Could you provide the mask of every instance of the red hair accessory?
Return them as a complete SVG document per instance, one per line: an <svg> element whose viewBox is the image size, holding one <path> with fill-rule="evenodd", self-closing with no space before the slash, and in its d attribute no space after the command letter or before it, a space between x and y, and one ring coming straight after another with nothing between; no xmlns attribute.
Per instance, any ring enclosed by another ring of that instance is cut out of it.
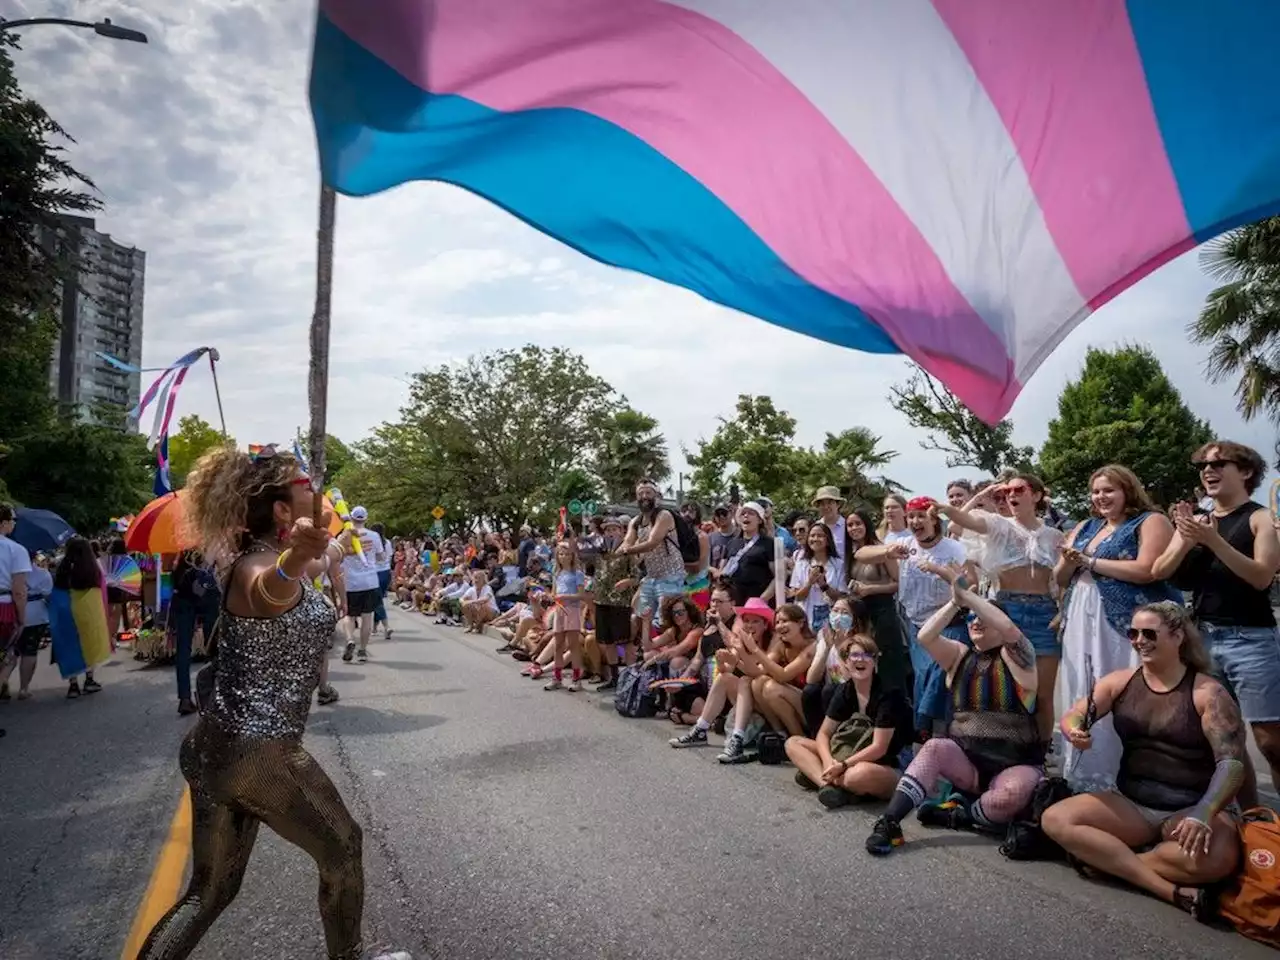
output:
<svg viewBox="0 0 1280 960"><path fill-rule="evenodd" d="M919 496L908 501L906 507L906 511L917 512L926 512L932 507L936 505L937 501L930 497L926 496Z"/></svg>

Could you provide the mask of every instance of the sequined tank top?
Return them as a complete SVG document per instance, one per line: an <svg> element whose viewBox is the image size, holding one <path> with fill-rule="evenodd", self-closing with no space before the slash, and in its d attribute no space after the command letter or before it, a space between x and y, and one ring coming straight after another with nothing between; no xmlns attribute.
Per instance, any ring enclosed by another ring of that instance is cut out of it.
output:
<svg viewBox="0 0 1280 960"><path fill-rule="evenodd" d="M273 619L235 616L223 608L218 629L218 651L212 698L204 718L232 736L251 739L302 738L313 695L319 683L322 661L337 621L336 612L320 592L304 582L301 599L292 609Z"/></svg>

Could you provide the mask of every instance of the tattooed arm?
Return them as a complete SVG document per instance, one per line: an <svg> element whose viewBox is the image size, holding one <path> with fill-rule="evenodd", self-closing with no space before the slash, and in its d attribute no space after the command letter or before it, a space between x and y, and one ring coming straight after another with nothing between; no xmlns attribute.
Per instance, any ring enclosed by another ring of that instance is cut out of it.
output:
<svg viewBox="0 0 1280 960"><path fill-rule="evenodd" d="M1201 676L1196 678L1194 701L1200 713L1203 731L1212 747L1216 761L1214 775L1204 796L1188 816L1207 824L1233 800L1244 780L1245 772L1245 735L1243 722L1238 707L1225 688L1213 678Z"/></svg>

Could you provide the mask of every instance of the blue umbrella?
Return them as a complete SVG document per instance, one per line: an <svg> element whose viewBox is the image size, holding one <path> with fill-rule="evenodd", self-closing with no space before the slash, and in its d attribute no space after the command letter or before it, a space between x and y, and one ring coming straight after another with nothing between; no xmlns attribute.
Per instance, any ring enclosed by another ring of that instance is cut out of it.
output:
<svg viewBox="0 0 1280 960"><path fill-rule="evenodd" d="M10 538L31 552L54 552L76 534L75 530L58 515L50 511L37 509L20 508L16 509L16 523Z"/></svg>

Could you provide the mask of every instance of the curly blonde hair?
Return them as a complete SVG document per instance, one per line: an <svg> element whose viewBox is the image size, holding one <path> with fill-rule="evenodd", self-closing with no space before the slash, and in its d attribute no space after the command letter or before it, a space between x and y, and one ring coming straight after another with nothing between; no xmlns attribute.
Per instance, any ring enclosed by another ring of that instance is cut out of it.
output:
<svg viewBox="0 0 1280 960"><path fill-rule="evenodd" d="M1133 612L1138 613L1150 613L1156 615L1170 632L1180 630L1183 638L1179 648L1180 659L1183 663L1200 673L1211 673L1211 662L1205 647L1199 630L1190 612L1182 605L1170 599L1140 606Z"/></svg>
<svg viewBox="0 0 1280 960"><path fill-rule="evenodd" d="M299 464L291 454L280 453L254 458L229 444L209 451L200 458L187 481L184 500L184 522L188 538L198 541L207 556L218 561L247 548L252 540L275 533L274 504L291 499L291 486L300 474Z"/></svg>

